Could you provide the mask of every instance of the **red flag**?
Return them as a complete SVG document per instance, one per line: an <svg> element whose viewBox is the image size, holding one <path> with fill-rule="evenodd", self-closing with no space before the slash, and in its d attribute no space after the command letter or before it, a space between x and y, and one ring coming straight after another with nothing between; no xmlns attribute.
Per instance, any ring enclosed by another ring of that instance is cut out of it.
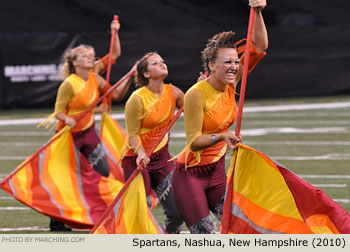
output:
<svg viewBox="0 0 350 252"><path fill-rule="evenodd" d="M228 173L228 180L221 227L221 233L277 233L300 234L350 234L350 215L341 207L322 191L303 180L283 166L256 150L245 145L239 145L238 151L233 153Z"/></svg>
<svg viewBox="0 0 350 252"><path fill-rule="evenodd" d="M121 168L121 162L120 164L121 156L121 150L125 140L126 135L124 129L120 126L118 122L111 117L108 113L104 113L101 122L103 123L103 127L101 124L102 131L101 140L104 146L106 153L107 158L111 173L110 177L124 182L123 170Z"/></svg>
<svg viewBox="0 0 350 252"><path fill-rule="evenodd" d="M64 132L58 139L47 146L36 156L30 157L31 161L18 170L16 169L14 174L10 175L1 182L1 188L18 200L41 213L59 220L64 223L76 228L92 228L94 224L101 216L123 186L123 182L114 179L106 178L97 173L90 165L87 160L75 147L70 132Z"/></svg>
<svg viewBox="0 0 350 252"><path fill-rule="evenodd" d="M109 212L108 216L94 229L93 234L162 234L163 232L162 228L161 228L148 207L145 195L145 189L142 175L140 172L130 184L123 195L118 201L114 207L113 211Z"/></svg>

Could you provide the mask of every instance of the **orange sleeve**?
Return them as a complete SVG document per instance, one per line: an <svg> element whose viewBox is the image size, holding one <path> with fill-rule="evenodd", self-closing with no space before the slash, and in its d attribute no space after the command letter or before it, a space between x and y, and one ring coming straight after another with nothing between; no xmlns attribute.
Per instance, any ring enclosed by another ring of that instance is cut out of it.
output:
<svg viewBox="0 0 350 252"><path fill-rule="evenodd" d="M105 56L100 59L101 61L104 65L106 68L108 66L109 54L109 53L105 55ZM114 60L112 60L112 65L116 63L116 61Z"/></svg>
<svg viewBox="0 0 350 252"><path fill-rule="evenodd" d="M100 93L103 94L104 94L112 87L111 84L107 83L106 82L102 89L100 89Z"/></svg>
<svg viewBox="0 0 350 252"><path fill-rule="evenodd" d="M250 74L263 57L267 54L266 53L265 51L259 54L256 50L253 44L252 44L250 48L250 56L249 60L248 73ZM246 44L239 46L237 49L238 54L242 54L240 58L240 61L243 66L244 64L245 52L246 48ZM244 39L237 42L236 45L240 44L241 42L245 40L246 39Z"/></svg>

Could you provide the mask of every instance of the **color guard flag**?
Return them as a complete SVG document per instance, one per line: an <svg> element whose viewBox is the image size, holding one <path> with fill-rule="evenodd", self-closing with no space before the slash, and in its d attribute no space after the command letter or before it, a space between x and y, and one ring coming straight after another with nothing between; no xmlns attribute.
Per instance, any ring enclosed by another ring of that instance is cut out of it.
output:
<svg viewBox="0 0 350 252"><path fill-rule="evenodd" d="M123 186L123 182L117 180L104 177L97 173L88 162L86 158L75 148L71 134L67 131L45 148L28 163L7 179L1 182L1 188L18 200L41 213L54 218L64 223L76 228L92 228L94 224L101 216Z"/></svg>
<svg viewBox="0 0 350 252"><path fill-rule="evenodd" d="M108 113L104 113L104 118L102 121L103 123L101 140L103 144L106 153L107 159L111 172L110 177L116 179L120 181L124 181L123 170L122 172L120 158L121 160L121 150L125 140L126 136L124 129L120 126L118 122L111 117Z"/></svg>
<svg viewBox="0 0 350 252"><path fill-rule="evenodd" d="M94 234L161 234L163 231L149 209L147 205L145 190L142 174L140 172L130 184L123 195L115 205L112 211L110 211L108 215L104 217L103 221L95 229Z"/></svg>
<svg viewBox="0 0 350 252"><path fill-rule="evenodd" d="M272 234L286 233L287 234L350 234L350 215L341 207L322 191L303 180L293 173L284 167L260 152L246 145L239 144L238 151L234 151L232 155L231 164L229 168L225 201L221 226L221 233L240 233L249 234L253 233Z"/></svg>
<svg viewBox="0 0 350 252"><path fill-rule="evenodd" d="M123 171L120 167L120 151L124 142L125 134L121 126L107 114L105 114L104 126L101 138L110 168L112 174L107 178L102 176L93 169L86 159L75 147L72 136L68 130L48 145L38 154L27 159L31 159L28 163L21 167L26 161L21 164L15 171L2 181L0 187L16 199L37 211L43 214L56 219L66 224L75 228L91 229L100 218L124 185ZM142 197L146 200L144 189L139 195L135 192L123 202L127 202L127 208L129 214L129 204L135 215L142 216L145 212L147 215L144 223L136 224L127 215L121 219L123 224L121 230L127 230L133 232L148 232L155 233L154 229L147 226L150 222L155 227L157 226L156 221L150 220L147 221L148 216L153 217L151 213L142 208L136 208L143 213L135 213L135 207ZM156 198L154 195L152 199L154 207L156 204ZM128 228L134 225L138 226L135 228ZM128 224L130 219L133 224Z"/></svg>

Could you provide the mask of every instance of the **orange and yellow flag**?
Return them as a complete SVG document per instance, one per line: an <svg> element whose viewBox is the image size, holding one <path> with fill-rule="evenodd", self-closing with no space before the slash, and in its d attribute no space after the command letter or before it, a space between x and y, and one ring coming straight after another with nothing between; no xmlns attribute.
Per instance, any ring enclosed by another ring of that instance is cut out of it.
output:
<svg viewBox="0 0 350 252"><path fill-rule="evenodd" d="M247 234L258 233L266 234L269 233L277 234L281 233L292 234L350 234L350 215L341 207L322 191L303 180L293 173L275 161L258 151L245 145L239 144L238 151L233 152L230 166L228 171L228 175L226 195L221 226L221 233L243 233Z"/></svg>
<svg viewBox="0 0 350 252"><path fill-rule="evenodd" d="M120 152L125 139L125 133L121 126L107 114L105 114L104 126L101 138L110 168L112 174L107 178L102 176L93 169L87 160L75 147L72 136L68 130L56 139L56 135L52 137L53 141L37 153L26 160L11 174L1 182L0 187L16 199L37 211L43 214L56 219L74 228L91 229L101 217L120 191L124 184L123 173L120 164ZM146 199L143 182L138 179L127 191L123 199L122 209L127 209L120 218L118 229L133 233L149 233L162 232L146 205L142 205ZM137 220L129 217L140 216ZM156 205L156 198L153 196L154 205Z"/></svg>
<svg viewBox="0 0 350 252"><path fill-rule="evenodd" d="M123 186L123 182L118 180L103 177L94 170L83 155L75 148L70 132L65 132L60 137L45 148L28 163L11 176L5 179L1 183L1 188L18 200L41 213L61 221L64 223L76 228L92 228L94 224L101 216Z"/></svg>
<svg viewBox="0 0 350 252"><path fill-rule="evenodd" d="M162 234L163 231L149 209L146 201L144 184L142 175L140 172L130 184L118 202L114 205L113 210L109 212L107 216L104 216L103 220L94 230L93 234Z"/></svg>
<svg viewBox="0 0 350 252"><path fill-rule="evenodd" d="M102 123L103 121L102 133L101 138L107 158L111 173L110 172L110 177L116 179L120 181L124 181L124 178L120 160L121 160L121 150L125 140L126 136L124 129L120 125L117 121L112 118L108 113L104 113Z"/></svg>

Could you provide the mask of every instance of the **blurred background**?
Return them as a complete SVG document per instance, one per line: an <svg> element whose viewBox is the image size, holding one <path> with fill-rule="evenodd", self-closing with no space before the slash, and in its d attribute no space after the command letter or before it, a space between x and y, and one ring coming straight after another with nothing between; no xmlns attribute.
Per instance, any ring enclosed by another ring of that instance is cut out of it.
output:
<svg viewBox="0 0 350 252"><path fill-rule="evenodd" d="M139 0L103 0L99 1L91 0L0 0L1 5L0 14L0 110L30 108L53 108L58 87L62 80L58 75L64 51L81 43L90 44L95 47L97 56L103 57L109 50L110 36L110 25L114 14L119 15L121 26L119 33L122 47L122 54L112 69L111 82L114 83L128 71L136 60L149 51L157 51L165 59L169 69L169 77L165 80L179 86L184 92L194 83L202 69L200 55L208 38L220 31L231 30L237 32L237 41L246 36L249 13L248 0L149 0L145 1ZM323 96L350 94L350 73L349 69L350 53L350 2L346 0L270 0L263 13L269 34L269 47L266 55L249 79L246 94L246 99ZM134 87L128 91L133 92Z"/></svg>
<svg viewBox="0 0 350 252"><path fill-rule="evenodd" d="M122 26L119 32L123 54L112 68L111 83L115 83L130 70L135 61L150 51L157 51L166 61L169 71L166 82L170 82L185 91L195 83L202 68L201 53L208 39L218 32L232 30L237 33L237 41L246 36L249 16L248 0L99 0L0 0L0 181L7 177L13 170L45 143L54 133L35 126L53 112L57 90L62 80L58 75L65 50L83 43L94 46L98 57L102 57L108 52L111 37L110 24L116 13ZM326 193L350 213L350 175L349 171L350 121L350 0L267 0L268 5L263 12L269 35L269 47L265 56L248 79L242 129L244 143L266 154ZM48 231L49 218L33 211L0 189L0 233L42 233ZM177 155L186 145L183 117L180 117L171 131L170 154ZM124 125L124 100L114 106L112 117ZM161 208L157 207L153 213L162 226L164 217ZM228 153L226 163L228 167L230 157ZM125 99L134 90L133 85Z"/></svg>

